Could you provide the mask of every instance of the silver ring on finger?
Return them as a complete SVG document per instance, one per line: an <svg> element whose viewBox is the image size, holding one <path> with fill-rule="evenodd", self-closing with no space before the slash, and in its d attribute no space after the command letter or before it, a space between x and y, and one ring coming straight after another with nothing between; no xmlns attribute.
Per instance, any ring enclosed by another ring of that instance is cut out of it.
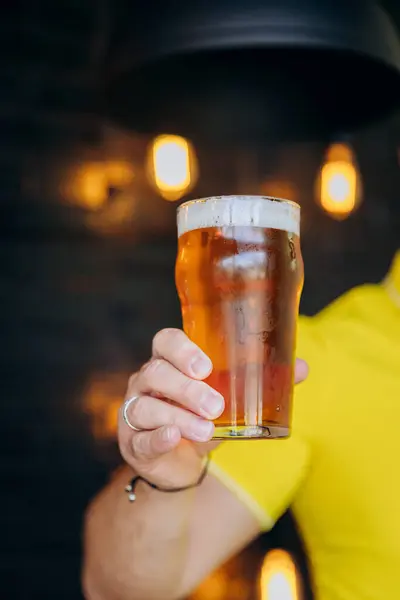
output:
<svg viewBox="0 0 400 600"><path fill-rule="evenodd" d="M123 415L123 419L127 426L131 429L138 432L142 431L141 429L134 426L130 421L127 412L130 406L139 400L140 396L132 396L132 397L128 399L124 402L122 414Z"/></svg>

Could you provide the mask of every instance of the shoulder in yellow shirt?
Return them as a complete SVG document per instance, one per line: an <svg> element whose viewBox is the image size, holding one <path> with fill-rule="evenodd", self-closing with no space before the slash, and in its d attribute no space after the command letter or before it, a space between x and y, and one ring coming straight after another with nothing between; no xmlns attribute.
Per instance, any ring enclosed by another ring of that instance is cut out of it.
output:
<svg viewBox="0 0 400 600"><path fill-rule="evenodd" d="M292 434L288 440L241 441L225 442L213 453L212 470L256 514L265 530L269 529L288 507L292 506L309 553L318 600L387 600L400 594L400 472L398 464L400 451L400 252L396 257L391 271L383 284L356 288L343 296L314 318L301 318L299 322L297 355L309 362L310 372L307 381L296 387Z"/></svg>

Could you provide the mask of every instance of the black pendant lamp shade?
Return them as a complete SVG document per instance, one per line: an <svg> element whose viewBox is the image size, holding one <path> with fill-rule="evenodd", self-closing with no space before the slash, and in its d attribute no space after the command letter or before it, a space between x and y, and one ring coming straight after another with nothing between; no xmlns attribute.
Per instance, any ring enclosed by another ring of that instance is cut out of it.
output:
<svg viewBox="0 0 400 600"><path fill-rule="evenodd" d="M149 2L127 20L124 41L115 57L106 86L107 113L122 125L147 133L177 133L193 139L215 142L270 140L326 139L340 133L352 131L386 115L400 106L400 48L399 33L383 8L377 3L358 0L195 0L175 1Z"/></svg>

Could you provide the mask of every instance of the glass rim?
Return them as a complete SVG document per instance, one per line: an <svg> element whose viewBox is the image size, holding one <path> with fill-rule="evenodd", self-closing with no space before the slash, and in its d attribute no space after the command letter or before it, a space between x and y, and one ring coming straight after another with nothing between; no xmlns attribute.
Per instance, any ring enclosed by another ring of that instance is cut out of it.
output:
<svg viewBox="0 0 400 600"><path fill-rule="evenodd" d="M246 199L263 200L271 202L275 202L283 204L291 205L299 210L301 210L300 204L294 201L287 199L277 197L273 196L259 195L249 194L229 194L225 195L220 195L210 196L189 200L182 203L178 206L177 211L178 212L182 209L188 207L193 204L200 204L205 203L212 200L220 200L236 198L242 200Z"/></svg>

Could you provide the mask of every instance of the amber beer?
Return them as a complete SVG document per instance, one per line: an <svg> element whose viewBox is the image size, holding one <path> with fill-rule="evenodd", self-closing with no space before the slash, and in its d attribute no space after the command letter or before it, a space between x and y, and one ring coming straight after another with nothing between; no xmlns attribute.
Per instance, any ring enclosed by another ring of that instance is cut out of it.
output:
<svg viewBox="0 0 400 600"><path fill-rule="evenodd" d="M184 331L213 361L213 371L206 381L225 397L225 411L215 422L215 439L281 438L289 436L294 370L296 330L299 301L303 283L303 266L299 241L300 207L293 202L272 198L252 196L227 196L208 198L185 203L178 208L178 250L176 266L176 284L181 303Z"/></svg>

